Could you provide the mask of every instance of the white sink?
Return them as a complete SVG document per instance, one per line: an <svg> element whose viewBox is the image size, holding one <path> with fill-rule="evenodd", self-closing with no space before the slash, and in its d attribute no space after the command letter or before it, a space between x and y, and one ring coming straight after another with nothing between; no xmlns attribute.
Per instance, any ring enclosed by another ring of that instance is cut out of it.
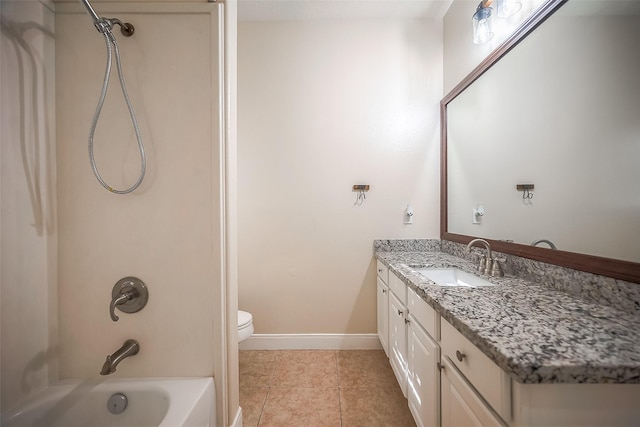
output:
<svg viewBox="0 0 640 427"><path fill-rule="evenodd" d="M448 267L446 268L415 268L416 271L441 286L464 287L473 287L494 286L494 284L478 276L468 273L457 268Z"/></svg>

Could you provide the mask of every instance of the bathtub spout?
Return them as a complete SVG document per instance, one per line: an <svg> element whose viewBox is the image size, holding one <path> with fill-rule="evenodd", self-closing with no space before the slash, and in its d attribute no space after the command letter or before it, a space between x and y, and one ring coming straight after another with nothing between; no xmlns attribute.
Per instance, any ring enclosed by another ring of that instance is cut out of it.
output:
<svg viewBox="0 0 640 427"><path fill-rule="evenodd" d="M106 360L104 363L100 372L100 375L108 375L114 373L116 370L116 366L124 359L131 356L136 355L139 351L140 346L137 340L129 339L125 341L122 347L112 354L107 356Z"/></svg>

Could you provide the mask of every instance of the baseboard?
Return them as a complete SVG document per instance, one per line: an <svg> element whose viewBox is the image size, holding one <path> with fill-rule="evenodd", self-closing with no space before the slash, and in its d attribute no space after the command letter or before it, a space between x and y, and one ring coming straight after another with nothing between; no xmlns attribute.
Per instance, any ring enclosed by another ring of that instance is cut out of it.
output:
<svg viewBox="0 0 640 427"><path fill-rule="evenodd" d="M370 334L255 334L247 339L239 343L239 350L276 350L309 349L344 350L374 350L383 349L380 343L377 334Z"/></svg>

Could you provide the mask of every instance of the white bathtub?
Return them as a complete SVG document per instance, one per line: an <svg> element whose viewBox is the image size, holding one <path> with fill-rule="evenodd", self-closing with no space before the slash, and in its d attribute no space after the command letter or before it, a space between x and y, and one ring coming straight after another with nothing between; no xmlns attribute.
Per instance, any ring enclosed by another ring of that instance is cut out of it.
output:
<svg viewBox="0 0 640 427"><path fill-rule="evenodd" d="M206 427L215 425L215 390L212 378L167 378L165 379L118 379L77 381L73 382L65 381L49 387L35 395L15 410L2 415L2 427L170 427ZM121 393L127 396L128 405L122 413L116 415L109 412L107 408L107 401L115 393Z"/></svg>

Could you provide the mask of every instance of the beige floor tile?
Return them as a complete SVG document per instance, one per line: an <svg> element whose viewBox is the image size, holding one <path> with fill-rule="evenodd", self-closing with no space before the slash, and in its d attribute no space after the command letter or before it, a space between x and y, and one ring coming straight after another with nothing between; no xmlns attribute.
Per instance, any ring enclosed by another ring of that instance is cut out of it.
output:
<svg viewBox="0 0 640 427"><path fill-rule="evenodd" d="M269 388L240 388L239 399L242 410L243 426L246 427L257 427L264 405Z"/></svg>
<svg viewBox="0 0 640 427"><path fill-rule="evenodd" d="M407 401L402 394L400 388L396 384L395 388L368 388L340 389L340 401L342 416L342 427L415 427L416 425L410 412Z"/></svg>
<svg viewBox="0 0 640 427"><path fill-rule="evenodd" d="M280 350L279 361L289 362L308 363L335 363L337 351L333 350Z"/></svg>
<svg viewBox="0 0 640 427"><path fill-rule="evenodd" d="M338 379L340 388L358 388L379 387L392 388L397 382L385 353L381 350L349 350L347 351L338 351L337 356Z"/></svg>
<svg viewBox="0 0 640 427"><path fill-rule="evenodd" d="M240 388L245 388L266 387L270 386L274 371L281 353L280 351L239 351L239 378Z"/></svg>
<svg viewBox="0 0 640 427"><path fill-rule="evenodd" d="M271 383L272 387L334 387L338 385L337 380L336 352L324 350L314 351L301 350L303 351L283 351L276 366Z"/></svg>
<svg viewBox="0 0 640 427"><path fill-rule="evenodd" d="M275 427L301 426L308 427L341 427L339 392L337 387L331 388L270 388L259 424L260 427L270 426Z"/></svg>

